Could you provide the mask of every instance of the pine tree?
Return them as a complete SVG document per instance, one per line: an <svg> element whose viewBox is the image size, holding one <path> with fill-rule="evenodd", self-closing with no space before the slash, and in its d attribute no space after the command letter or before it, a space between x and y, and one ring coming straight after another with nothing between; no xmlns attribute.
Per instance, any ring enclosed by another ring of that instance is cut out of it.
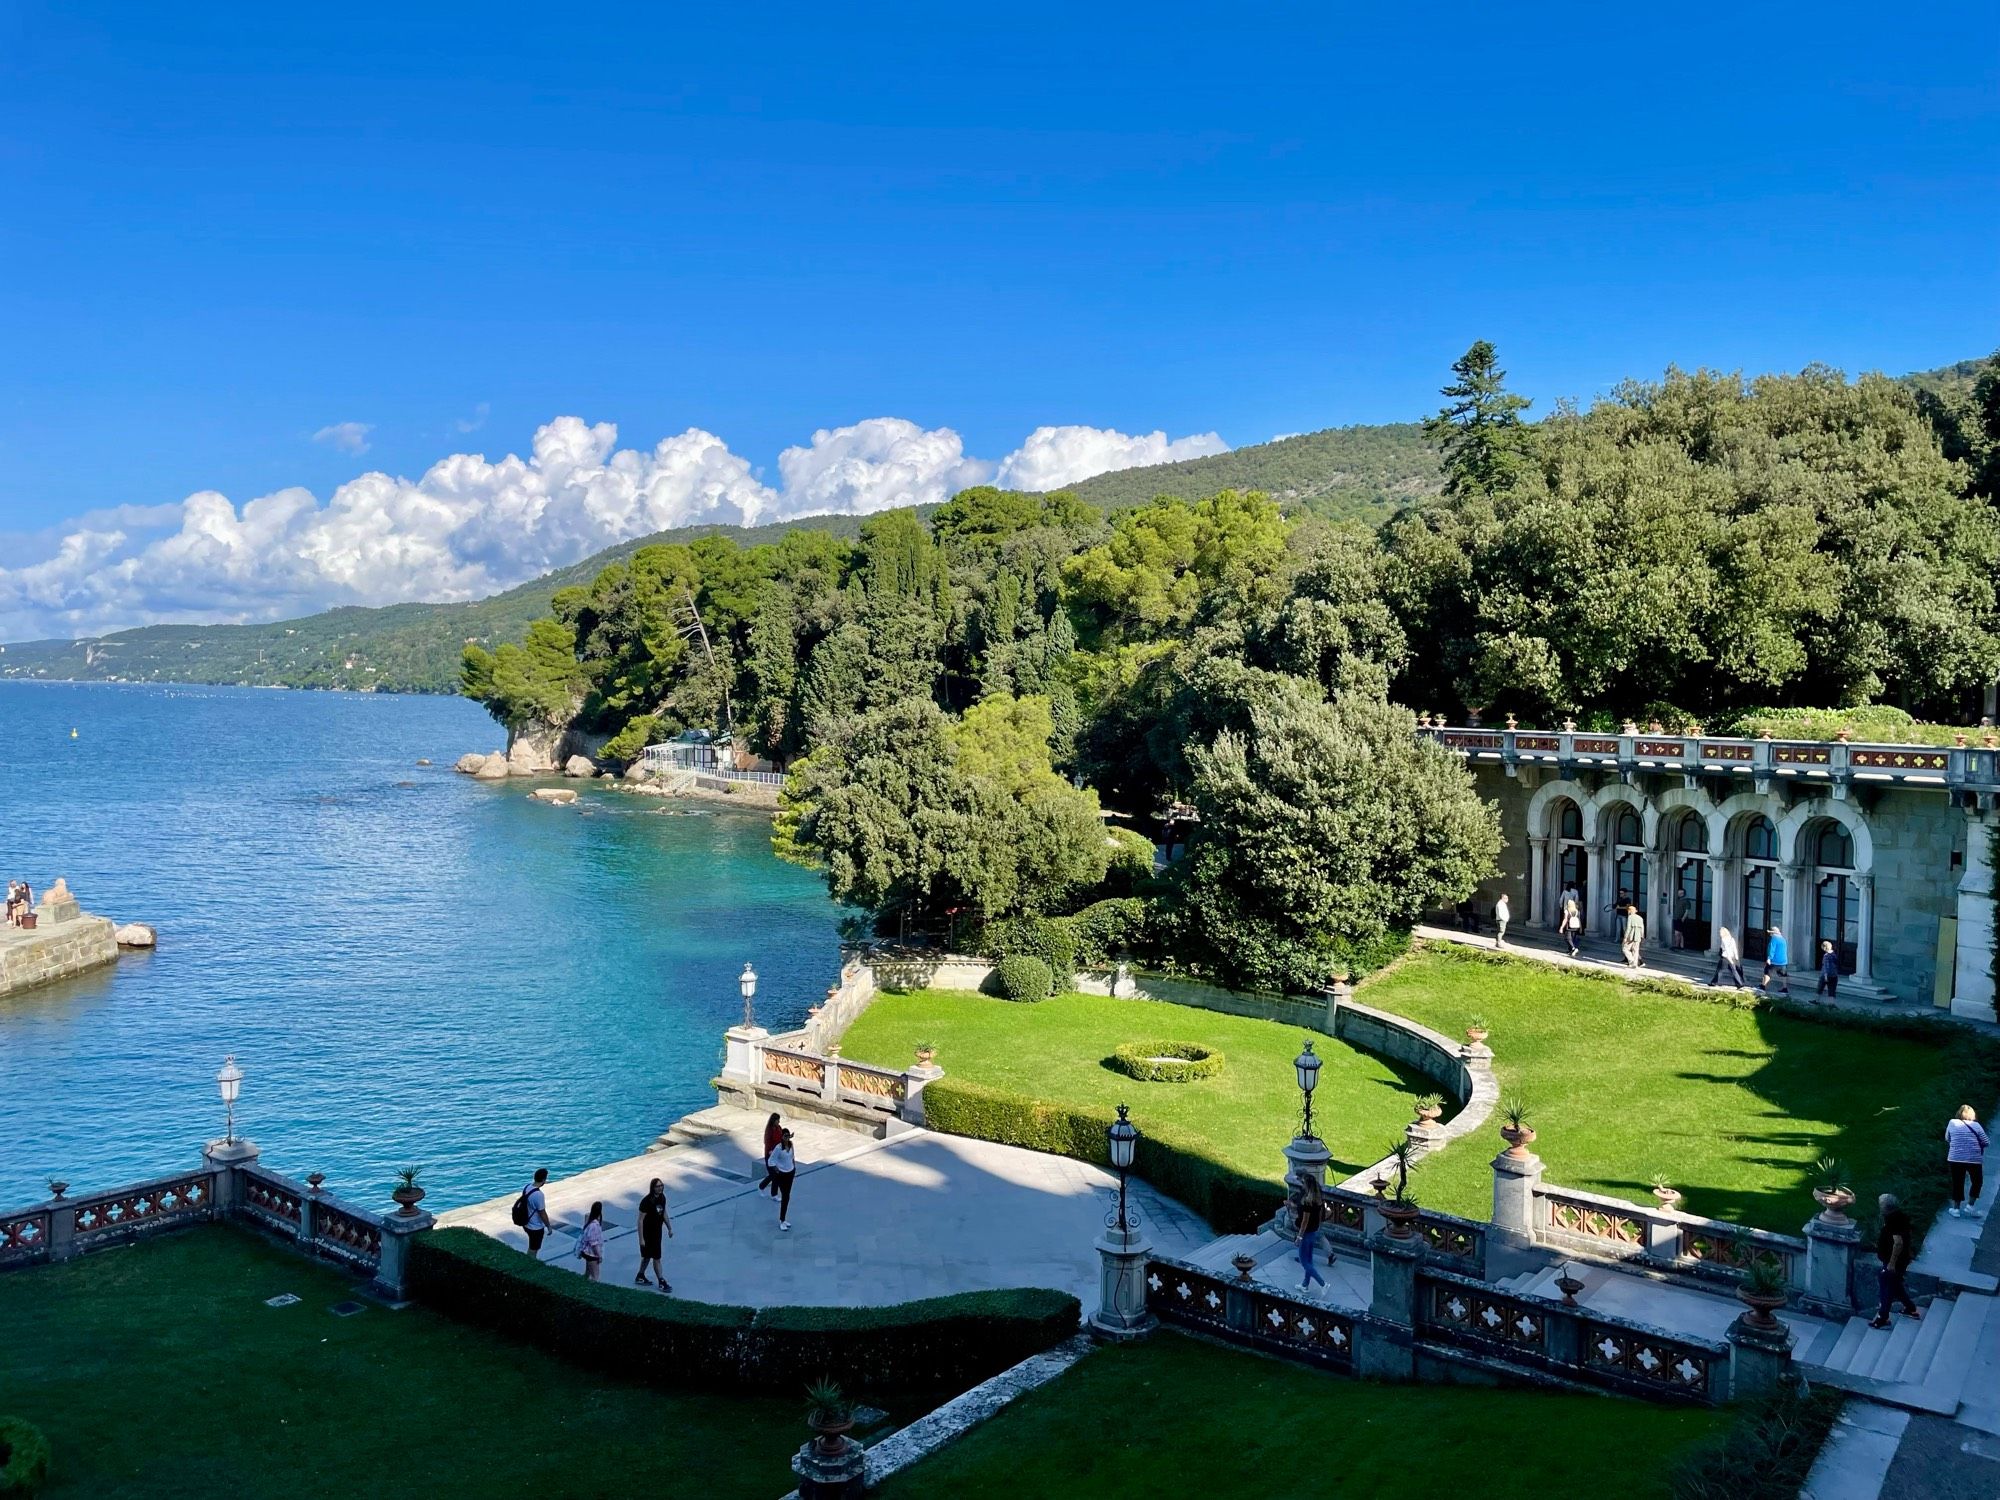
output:
<svg viewBox="0 0 2000 1500"><path fill-rule="evenodd" d="M1533 402L1505 389L1505 372L1497 368L1497 353L1492 343L1480 339L1452 367L1457 380L1440 391L1451 401L1424 424L1425 436L1438 445L1446 478L1446 493L1456 496L1472 493L1492 495L1509 490L1533 454L1534 429L1522 423L1521 415Z"/></svg>

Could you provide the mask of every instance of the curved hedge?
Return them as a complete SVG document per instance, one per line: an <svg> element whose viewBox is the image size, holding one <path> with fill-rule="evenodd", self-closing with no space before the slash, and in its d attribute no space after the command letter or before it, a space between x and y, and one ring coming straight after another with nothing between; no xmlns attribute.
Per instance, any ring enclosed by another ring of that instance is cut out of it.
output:
<svg viewBox="0 0 2000 1500"><path fill-rule="evenodd" d="M1107 1131L1114 1114L1046 1103L948 1076L930 1083L923 1092L927 1126L936 1130L1060 1155L1109 1167ZM1153 1187L1202 1215L1218 1233L1250 1232L1271 1218L1284 1193L1275 1183L1258 1180L1213 1160L1195 1143L1179 1140L1170 1132L1145 1130L1137 1143L1133 1172Z"/></svg>
<svg viewBox="0 0 2000 1500"><path fill-rule="evenodd" d="M0 1415L0 1497L26 1497L38 1494L47 1480L51 1458L50 1446L40 1430L22 1418Z"/></svg>
<svg viewBox="0 0 2000 1500"><path fill-rule="evenodd" d="M1069 1294L1039 1287L976 1292L879 1307L749 1307L702 1303L608 1286L537 1261L471 1228L448 1228L416 1237L411 1245L407 1284L412 1297L461 1320L508 1334L595 1369L653 1384L755 1389L794 1394L806 1383L824 1378L854 1389L964 1389L1072 1335L1079 1325L1080 1303Z"/></svg>
<svg viewBox="0 0 2000 1500"><path fill-rule="evenodd" d="M1185 1083L1212 1076L1222 1069L1226 1056L1218 1050L1195 1043L1163 1041L1119 1044L1108 1062L1113 1070L1142 1082Z"/></svg>

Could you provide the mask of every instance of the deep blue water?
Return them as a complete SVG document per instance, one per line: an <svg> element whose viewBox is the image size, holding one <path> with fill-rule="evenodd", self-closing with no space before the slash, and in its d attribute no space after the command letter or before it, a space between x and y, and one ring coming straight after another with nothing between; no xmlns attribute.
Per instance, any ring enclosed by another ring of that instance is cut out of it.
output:
<svg viewBox="0 0 2000 1500"><path fill-rule="evenodd" d="M800 1018L837 972L836 911L815 876L770 856L766 818L706 803L667 803L585 788L580 811L531 804L520 781L481 784L449 770L457 755L505 740L479 707L457 699L216 688L0 682L0 877L27 877L40 892L62 874L87 910L158 926L161 946L97 974L0 1000L0 1207L38 1200L53 1175L84 1189L189 1165L223 1122L213 1074L232 1051L246 1072L237 1123L279 1171L326 1171L330 1190L378 1205L400 1164L423 1163L432 1207L508 1192L534 1164L562 1173L639 1151L677 1116L711 1101L723 1030L741 1012L735 978L746 960L757 966L759 1019L773 1026Z"/></svg>

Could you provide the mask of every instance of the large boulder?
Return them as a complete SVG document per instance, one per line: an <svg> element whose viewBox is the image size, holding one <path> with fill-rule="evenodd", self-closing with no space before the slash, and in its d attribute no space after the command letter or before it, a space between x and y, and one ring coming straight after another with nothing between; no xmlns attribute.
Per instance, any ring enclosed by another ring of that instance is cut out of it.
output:
<svg viewBox="0 0 2000 1500"><path fill-rule="evenodd" d="M644 761L636 761L623 772L623 780L629 783L643 783L653 778L653 772L650 766Z"/></svg>
<svg viewBox="0 0 2000 1500"><path fill-rule="evenodd" d="M556 749L559 732L554 730L523 729L511 731L506 758L513 775L546 775L557 770Z"/></svg>
<svg viewBox="0 0 2000 1500"><path fill-rule="evenodd" d="M532 800L558 805L567 805L577 802L579 794L575 790L564 788L539 788L528 794Z"/></svg>
<svg viewBox="0 0 2000 1500"><path fill-rule="evenodd" d="M468 775L476 775L487 756L479 752L470 752L459 757L453 766L457 772Z"/></svg>
<svg viewBox="0 0 2000 1500"><path fill-rule="evenodd" d="M579 778L591 778L597 776L597 767L589 757L578 754L570 756L564 765L564 772L567 776Z"/></svg>
<svg viewBox="0 0 2000 1500"><path fill-rule="evenodd" d="M501 752L494 752L483 757L473 774L479 779L505 779L510 773L510 764L507 755Z"/></svg>
<svg viewBox="0 0 2000 1500"><path fill-rule="evenodd" d="M120 948L153 949L157 943L156 931L150 924L129 923L116 926L114 937Z"/></svg>

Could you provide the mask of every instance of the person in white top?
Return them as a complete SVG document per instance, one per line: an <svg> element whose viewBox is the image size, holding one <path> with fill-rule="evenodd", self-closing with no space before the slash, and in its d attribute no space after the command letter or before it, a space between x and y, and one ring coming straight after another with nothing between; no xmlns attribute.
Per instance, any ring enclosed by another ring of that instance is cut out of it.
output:
<svg viewBox="0 0 2000 1500"><path fill-rule="evenodd" d="M587 1279L594 1282L600 1279L605 1239L605 1231L602 1218L603 1208L601 1201L592 1202L583 1230L579 1237L577 1254L583 1261Z"/></svg>
<svg viewBox="0 0 2000 1500"><path fill-rule="evenodd" d="M1728 972L1732 977L1734 986L1739 989L1748 988L1740 964L1740 949L1736 938L1729 928L1722 926L1717 928L1718 948L1718 961L1711 987L1720 987L1724 973Z"/></svg>
<svg viewBox="0 0 2000 1500"><path fill-rule="evenodd" d="M531 1182L524 1187L521 1200L526 1209L525 1217L520 1220L526 1234L528 1253L537 1258L549 1225L544 1188L549 1176L548 1168L539 1168L534 1173Z"/></svg>
<svg viewBox="0 0 2000 1500"><path fill-rule="evenodd" d="M790 1226L788 1220L789 1203L796 1174L796 1162L791 1131L785 1130L768 1157L768 1172L779 1201L779 1228L788 1232Z"/></svg>
<svg viewBox="0 0 2000 1500"><path fill-rule="evenodd" d="M1503 893L1496 901L1494 909L1494 918L1496 927L1495 948L1505 947L1505 934L1511 918L1509 898Z"/></svg>
<svg viewBox="0 0 2000 1500"><path fill-rule="evenodd" d="M1958 1109L1956 1117L1946 1123L1945 1133L1951 1200L1948 1211L1952 1217L1982 1217L1975 1205L1983 1187L1983 1156L1990 1142L1987 1133L1977 1120L1975 1111L1969 1104Z"/></svg>

